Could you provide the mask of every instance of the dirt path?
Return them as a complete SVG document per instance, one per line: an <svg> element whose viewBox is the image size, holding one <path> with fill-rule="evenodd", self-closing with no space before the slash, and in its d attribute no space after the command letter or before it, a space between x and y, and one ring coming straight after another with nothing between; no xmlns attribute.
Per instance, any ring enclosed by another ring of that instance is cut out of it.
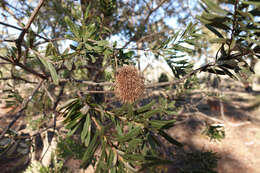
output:
<svg viewBox="0 0 260 173"><path fill-rule="evenodd" d="M220 157L216 171L219 173L260 173L260 107L258 110L250 111L244 109L251 104L251 100L254 98L252 94L241 92L228 92L224 94L228 101L224 102L224 121L220 109L217 105L219 104L215 97L206 99L199 98L199 94L191 96L194 101L189 104L196 105L196 101L202 99L201 103L196 106L197 111L192 110L183 114L186 118L184 122L177 125L169 130L169 133L176 139L185 144L184 150L187 152L202 151L209 151L216 152L218 157ZM212 124L214 119L219 119L225 128L225 138L219 142L209 140L202 132L205 128L205 123ZM212 101L212 105L209 104L209 99Z"/></svg>

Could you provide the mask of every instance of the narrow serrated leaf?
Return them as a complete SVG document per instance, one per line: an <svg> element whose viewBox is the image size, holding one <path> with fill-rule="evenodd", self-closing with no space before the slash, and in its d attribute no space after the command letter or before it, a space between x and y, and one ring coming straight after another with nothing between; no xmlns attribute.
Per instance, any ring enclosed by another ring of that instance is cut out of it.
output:
<svg viewBox="0 0 260 173"><path fill-rule="evenodd" d="M215 34L220 38L224 38L220 32L216 30L216 29L208 24L204 25L211 31Z"/></svg>
<svg viewBox="0 0 260 173"><path fill-rule="evenodd" d="M159 130L159 135L161 135L163 137L169 142L177 146L181 147L184 145L182 144L176 140L174 139L165 132L163 130Z"/></svg>
<svg viewBox="0 0 260 173"><path fill-rule="evenodd" d="M153 100L151 102L137 109L136 111L138 114L141 113L145 112L151 109L151 108L155 103L157 101Z"/></svg>
<svg viewBox="0 0 260 173"><path fill-rule="evenodd" d="M124 142L134 138L139 135L142 131L142 128L141 127L137 127L131 130L125 135L117 138L118 141L120 142Z"/></svg>
<svg viewBox="0 0 260 173"><path fill-rule="evenodd" d="M83 157L82 160L82 167L87 167L91 161L93 158L94 160L93 156L100 143L97 139L98 139L98 133L95 133L95 134L90 143L88 147L87 148L86 152L85 152Z"/></svg>
<svg viewBox="0 0 260 173"><path fill-rule="evenodd" d="M54 84L58 85L59 81L59 79L56 71L53 65L41 55L39 55L41 54L37 52L33 50L33 51L37 57L38 57L41 62L45 67L46 68L50 71L52 79L53 79Z"/></svg>
<svg viewBox="0 0 260 173"><path fill-rule="evenodd" d="M87 114L87 116L85 120L81 134L81 141L83 142L84 141L87 134L89 130L90 118L90 114Z"/></svg>
<svg viewBox="0 0 260 173"><path fill-rule="evenodd" d="M202 0L210 10L208 11L212 11L215 12L219 14L225 15L229 14L227 13L229 12L221 8L211 0Z"/></svg>

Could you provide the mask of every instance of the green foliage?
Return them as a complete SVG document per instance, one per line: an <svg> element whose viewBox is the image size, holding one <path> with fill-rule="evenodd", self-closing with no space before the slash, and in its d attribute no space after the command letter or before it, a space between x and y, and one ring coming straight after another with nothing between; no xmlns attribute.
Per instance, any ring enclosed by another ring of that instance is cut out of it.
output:
<svg viewBox="0 0 260 173"><path fill-rule="evenodd" d="M54 84L58 85L59 79L56 71L52 63L47 60L42 56L38 53L36 52L34 52L46 69L47 68L49 70L54 83ZM48 47L47 46L46 52L48 51Z"/></svg>
<svg viewBox="0 0 260 173"><path fill-rule="evenodd" d="M12 85L8 85L6 88L6 89L3 90L3 97L4 95L3 99L5 99L5 103L6 107L10 107L15 106L15 109L18 105L18 103L22 103L23 99L19 93L18 90L14 89L11 88L13 88Z"/></svg>
<svg viewBox="0 0 260 173"><path fill-rule="evenodd" d="M68 136L75 134L80 134L80 141L87 147L82 158L82 166L86 167L90 164L96 165L96 172L112 170L116 172L121 172L126 170L135 171L160 164L168 164L172 162L167 158L160 158L160 153L158 153L158 149L160 146L158 136L160 136L172 144L180 147L183 145L167 134L166 130L174 125L175 120L164 120L163 118L173 111L174 104L167 104L167 101L160 100L161 106L157 108L151 108L155 106L154 101L139 108L133 105L127 104L115 109L111 111L107 111L99 105L92 103L89 96L86 100L74 99L72 100L62 107L63 114L65 118L66 127L69 131ZM63 156L68 155L65 153L71 154L68 149L64 148L67 152L62 154ZM155 119L156 115L160 115L160 119ZM98 147L101 151L97 153Z"/></svg>
<svg viewBox="0 0 260 173"><path fill-rule="evenodd" d="M70 137L66 137L68 138L60 138L58 142L57 149L58 157L59 157L63 159L71 158L72 157L76 159L81 159L83 156L84 152L86 149L83 144L77 143L76 140Z"/></svg>
<svg viewBox="0 0 260 173"><path fill-rule="evenodd" d="M61 161L57 161L53 160L54 163L52 163L52 167L48 167L43 165L39 162L36 162L36 161L27 168L24 172L25 173L34 173L36 171L40 173L62 173L66 171L63 167L63 162Z"/></svg>
<svg viewBox="0 0 260 173"><path fill-rule="evenodd" d="M158 49L160 53L164 58L171 69L173 74L176 78L181 78L181 77L186 75L191 70L193 66L188 59L187 54L191 55L194 54L195 48L196 46L200 46L197 39L202 35L199 34L195 24L190 23L186 29L182 33L179 31L175 33L162 44L158 47L155 48L156 51Z"/></svg>
<svg viewBox="0 0 260 173"><path fill-rule="evenodd" d="M205 25L206 29L207 28L217 36L217 38L213 38L210 42L217 43L221 45L216 55L216 65L213 67L201 70L221 75L227 75L232 78L241 80L242 82L246 81L253 72L252 68L244 59L250 59L253 61L254 58L259 58L257 54L259 52L256 48L260 45L255 36L258 35L259 25L257 22L257 18L258 14L254 12L259 10L256 3L248 1L234 1L234 3L231 3L229 10L225 9L225 10L218 5L211 1L207 0L203 0L203 5L204 11L201 15L196 17ZM222 35L227 32L226 36ZM256 47L252 46L256 43ZM250 8L253 11L249 11Z"/></svg>
<svg viewBox="0 0 260 173"><path fill-rule="evenodd" d="M218 125L207 125L206 129L201 133L207 135L210 139L211 140L221 141L221 140L225 138L225 131L223 127L224 126Z"/></svg>

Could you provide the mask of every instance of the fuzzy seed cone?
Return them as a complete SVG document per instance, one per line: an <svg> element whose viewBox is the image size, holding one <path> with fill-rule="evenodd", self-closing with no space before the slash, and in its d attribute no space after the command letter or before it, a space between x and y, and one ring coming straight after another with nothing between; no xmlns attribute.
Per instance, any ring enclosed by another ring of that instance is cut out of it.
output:
<svg viewBox="0 0 260 173"><path fill-rule="evenodd" d="M144 91L144 79L141 75L139 71L133 66L125 66L120 68L119 68L116 73L115 88L115 93L118 98L124 103L132 103L139 98L140 98Z"/></svg>

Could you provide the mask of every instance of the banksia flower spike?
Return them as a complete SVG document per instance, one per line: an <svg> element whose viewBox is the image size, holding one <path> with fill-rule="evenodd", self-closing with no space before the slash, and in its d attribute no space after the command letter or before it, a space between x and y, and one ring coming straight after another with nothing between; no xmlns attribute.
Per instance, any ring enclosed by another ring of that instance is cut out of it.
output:
<svg viewBox="0 0 260 173"><path fill-rule="evenodd" d="M139 98L140 98L144 91L144 79L138 70L133 66L126 66L119 68L116 72L115 89L115 93L118 98L124 103L132 103L138 99Z"/></svg>

